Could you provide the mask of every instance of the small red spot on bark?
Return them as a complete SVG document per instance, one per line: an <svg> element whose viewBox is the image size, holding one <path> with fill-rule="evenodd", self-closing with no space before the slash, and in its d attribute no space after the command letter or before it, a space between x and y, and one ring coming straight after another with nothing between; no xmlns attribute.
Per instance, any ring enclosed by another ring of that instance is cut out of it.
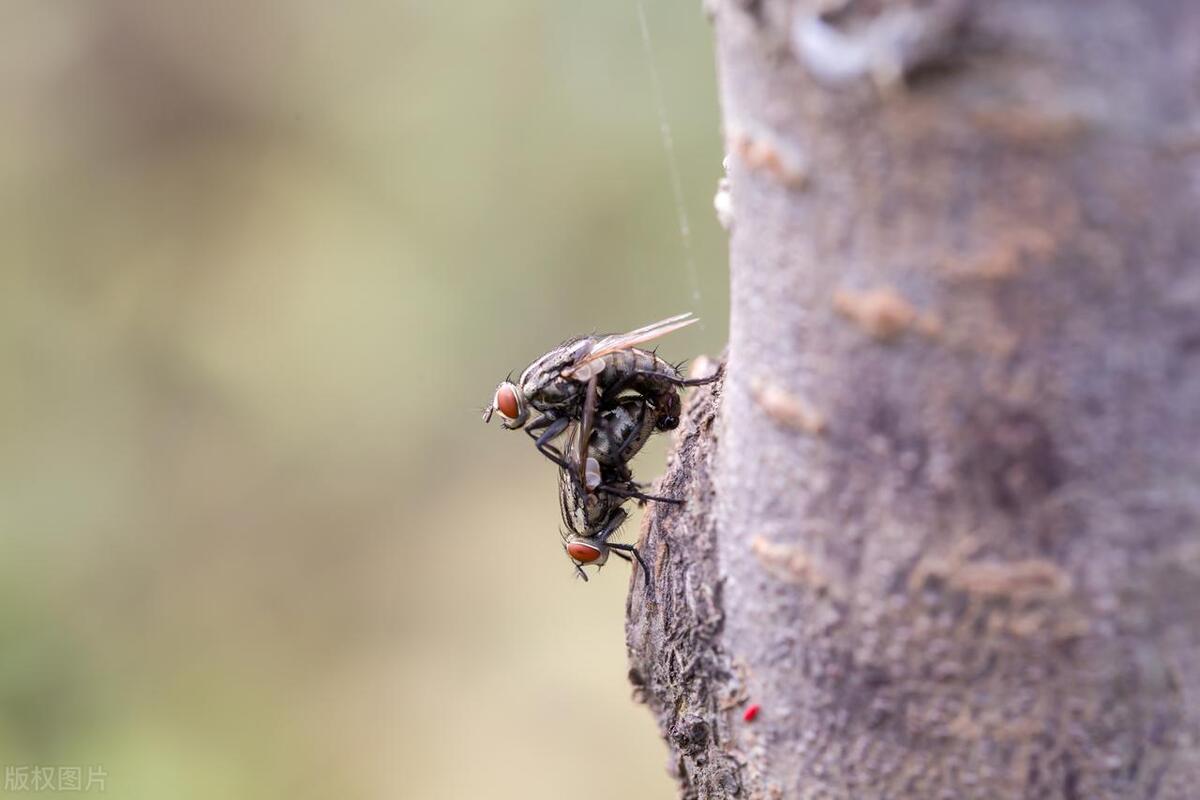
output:
<svg viewBox="0 0 1200 800"><path fill-rule="evenodd" d="M751 722L755 720L759 713L761 706L758 704L753 704L745 710L743 717L744 721Z"/></svg>

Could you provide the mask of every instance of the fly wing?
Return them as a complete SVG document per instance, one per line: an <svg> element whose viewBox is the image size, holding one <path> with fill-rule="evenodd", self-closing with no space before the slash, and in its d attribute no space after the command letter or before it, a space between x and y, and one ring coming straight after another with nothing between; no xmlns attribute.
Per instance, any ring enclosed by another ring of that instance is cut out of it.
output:
<svg viewBox="0 0 1200 800"><path fill-rule="evenodd" d="M593 431L596 402L598 374L594 372L590 375L586 388L586 395L584 401L577 448L577 455L580 480L585 487L590 489L588 477L588 469L593 459L588 457L588 444Z"/></svg>
<svg viewBox="0 0 1200 800"><path fill-rule="evenodd" d="M683 314L671 317L626 333L607 336L599 340L585 357L561 373L566 377L578 377L576 373L589 364L602 358L609 353L629 349L635 346L655 339L699 321L690 311ZM584 376L589 376L591 371L583 369Z"/></svg>

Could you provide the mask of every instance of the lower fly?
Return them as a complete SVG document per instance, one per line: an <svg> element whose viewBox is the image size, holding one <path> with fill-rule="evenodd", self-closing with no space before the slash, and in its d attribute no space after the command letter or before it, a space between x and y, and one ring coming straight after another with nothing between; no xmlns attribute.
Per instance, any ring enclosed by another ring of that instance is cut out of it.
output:
<svg viewBox="0 0 1200 800"><path fill-rule="evenodd" d="M642 493L641 486L633 481L628 462L651 436L662 413L671 413L674 409L660 410L644 398L626 398L613 407L594 414L586 413L578 436L567 435L563 464L559 471L559 495L562 518L568 532L564 534L564 549L573 562L578 574L587 580L583 565L603 566L611 552L626 560L637 560L649 585L649 570L635 546L609 541L611 537L628 518L623 506L630 499L676 503L681 501ZM585 452L587 457L580 463L579 454Z"/></svg>

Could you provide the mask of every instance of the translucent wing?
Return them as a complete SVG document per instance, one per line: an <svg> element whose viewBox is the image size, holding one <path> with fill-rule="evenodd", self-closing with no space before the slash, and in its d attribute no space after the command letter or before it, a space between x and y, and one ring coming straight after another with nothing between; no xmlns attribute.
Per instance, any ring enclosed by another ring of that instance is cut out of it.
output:
<svg viewBox="0 0 1200 800"><path fill-rule="evenodd" d="M597 391L597 385L598 373L592 373L588 380L582 413L577 450L578 466L582 485L590 491L592 487L589 478L592 464L596 461L588 456L588 444L593 431Z"/></svg>
<svg viewBox="0 0 1200 800"><path fill-rule="evenodd" d="M564 370L562 374L567 377L581 377L575 374L582 371L584 378L589 377L592 371L585 366L601 359L607 354L627 349L663 336L699 321L690 311L651 324L626 333L607 336L597 342L586 356L572 366Z"/></svg>

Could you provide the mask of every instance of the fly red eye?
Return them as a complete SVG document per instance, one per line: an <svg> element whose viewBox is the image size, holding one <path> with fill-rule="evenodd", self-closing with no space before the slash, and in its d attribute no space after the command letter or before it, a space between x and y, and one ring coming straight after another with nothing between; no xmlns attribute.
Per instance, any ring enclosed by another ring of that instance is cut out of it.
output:
<svg viewBox="0 0 1200 800"><path fill-rule="evenodd" d="M494 405L501 414L507 418L512 419L516 419L519 414L519 406L516 393L512 384L504 383L497 390L495 397Z"/></svg>
<svg viewBox="0 0 1200 800"><path fill-rule="evenodd" d="M593 545L577 542L573 542L567 545L566 549L569 556L576 561L583 563L589 563L599 558L601 554L601 550Z"/></svg>

